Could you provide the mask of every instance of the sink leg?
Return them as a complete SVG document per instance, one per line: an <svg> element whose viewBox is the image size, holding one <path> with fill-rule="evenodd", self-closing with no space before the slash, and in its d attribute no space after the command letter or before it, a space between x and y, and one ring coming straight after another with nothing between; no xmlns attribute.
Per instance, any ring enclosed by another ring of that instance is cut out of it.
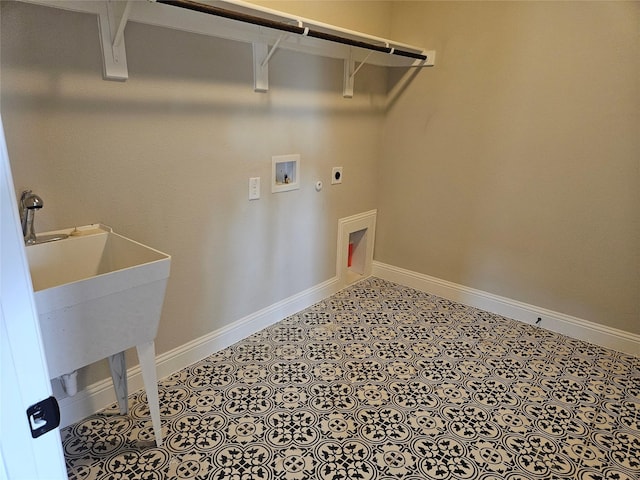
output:
<svg viewBox="0 0 640 480"><path fill-rule="evenodd" d="M111 374L121 416L128 414L128 389L125 353L124 351L108 357Z"/></svg>
<svg viewBox="0 0 640 480"><path fill-rule="evenodd" d="M155 359L155 349L154 342L152 341L147 343L138 345L136 347L139 359L150 411L156 443L158 447L162 446L162 434L159 407L159 402L157 382L157 377Z"/></svg>

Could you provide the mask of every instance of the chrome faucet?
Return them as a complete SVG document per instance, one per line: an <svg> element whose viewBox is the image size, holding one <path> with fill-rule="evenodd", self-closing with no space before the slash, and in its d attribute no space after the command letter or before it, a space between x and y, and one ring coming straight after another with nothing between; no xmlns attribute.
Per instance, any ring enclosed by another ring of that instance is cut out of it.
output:
<svg viewBox="0 0 640 480"><path fill-rule="evenodd" d="M53 234L36 236L34 226L35 212L43 207L44 204L42 198L35 194L30 190L26 190L22 192L19 204L20 208L21 224L25 245L32 245L65 239L70 236L65 233L57 233Z"/></svg>
<svg viewBox="0 0 640 480"><path fill-rule="evenodd" d="M26 245L31 245L36 243L36 237L34 227L35 211L43 207L43 200L37 195L30 190L26 190L22 192L20 203L20 209L22 229L24 240Z"/></svg>

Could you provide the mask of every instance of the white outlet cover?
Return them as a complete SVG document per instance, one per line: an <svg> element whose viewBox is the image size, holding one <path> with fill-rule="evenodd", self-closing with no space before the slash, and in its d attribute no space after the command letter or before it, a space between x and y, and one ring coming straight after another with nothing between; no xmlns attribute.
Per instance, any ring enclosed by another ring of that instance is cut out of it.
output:
<svg viewBox="0 0 640 480"><path fill-rule="evenodd" d="M256 200L260 198L260 177L251 177L249 180L249 200Z"/></svg>
<svg viewBox="0 0 640 480"><path fill-rule="evenodd" d="M333 167L332 170L331 180L331 184L338 184L342 183L343 177L343 167L339 166L341 167Z"/></svg>

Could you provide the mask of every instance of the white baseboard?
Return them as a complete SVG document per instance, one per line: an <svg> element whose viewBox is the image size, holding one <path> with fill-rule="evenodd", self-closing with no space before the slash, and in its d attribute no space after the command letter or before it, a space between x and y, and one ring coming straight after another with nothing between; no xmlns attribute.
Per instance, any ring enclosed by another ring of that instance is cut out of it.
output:
<svg viewBox="0 0 640 480"><path fill-rule="evenodd" d="M342 287L338 278L335 277L249 315L236 321L231 324L162 354L156 357L157 378L164 378L188 366L261 330L334 294ZM116 401L111 378L94 383L74 396L59 399L62 428L78 421L102 409ZM129 393L143 388L143 383L140 366L138 365L127 370Z"/></svg>
<svg viewBox="0 0 640 480"><path fill-rule="evenodd" d="M396 283L467 305L530 324L536 324L541 327L570 337L629 354L640 355L640 335L613 328L568 315L496 295L426 275L374 261L371 275Z"/></svg>

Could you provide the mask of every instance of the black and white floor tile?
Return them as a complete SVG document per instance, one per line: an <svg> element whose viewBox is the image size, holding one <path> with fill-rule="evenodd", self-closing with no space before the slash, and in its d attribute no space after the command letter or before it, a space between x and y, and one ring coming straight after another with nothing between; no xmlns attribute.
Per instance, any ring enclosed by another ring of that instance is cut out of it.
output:
<svg viewBox="0 0 640 480"><path fill-rule="evenodd" d="M120 416L115 405L61 431L70 480L101 479L293 480L312 479L332 480L451 479L517 480L533 479L632 480L640 479L640 359L586 343L371 277L160 382L161 411L165 441L162 449L155 446L144 393L130 395L130 415Z"/></svg>

